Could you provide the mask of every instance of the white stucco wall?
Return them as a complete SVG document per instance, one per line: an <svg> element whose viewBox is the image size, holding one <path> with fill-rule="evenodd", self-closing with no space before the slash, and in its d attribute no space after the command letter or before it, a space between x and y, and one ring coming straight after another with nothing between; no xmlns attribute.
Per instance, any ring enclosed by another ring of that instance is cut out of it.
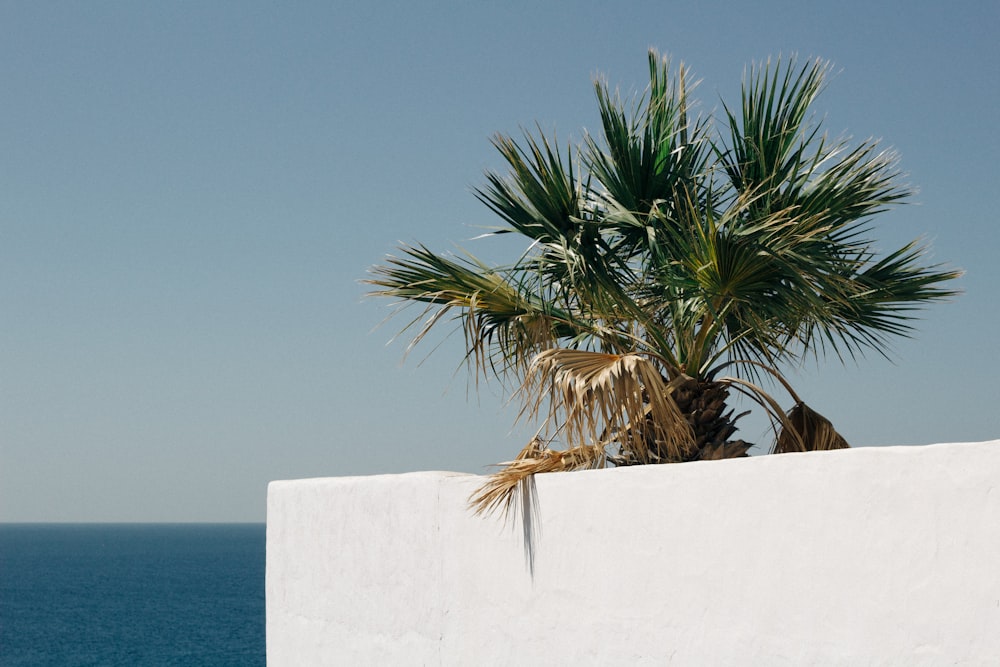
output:
<svg viewBox="0 0 1000 667"><path fill-rule="evenodd" d="M267 652L269 665L633 665L1000 665L1000 440L989 443L870 448L666 466L651 466L538 476L536 488L540 511L533 577L526 566L518 526L472 516L464 503L483 478L442 472L272 482L268 492L267 561Z"/></svg>

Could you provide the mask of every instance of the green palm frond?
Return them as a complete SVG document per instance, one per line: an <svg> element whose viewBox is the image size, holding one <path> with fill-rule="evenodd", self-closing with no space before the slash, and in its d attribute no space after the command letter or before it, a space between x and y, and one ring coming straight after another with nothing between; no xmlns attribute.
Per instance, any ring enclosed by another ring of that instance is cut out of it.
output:
<svg viewBox="0 0 1000 667"><path fill-rule="evenodd" d="M424 310L403 329L416 331L408 349L419 343L437 324L448 316L462 323L468 346L467 358L483 371L490 368L502 374L527 362L537 351L552 346L557 339L576 336L587 329L587 323L537 297L520 289L501 273L472 258L465 261L457 261L434 253L422 246L402 246L403 257L388 257L385 264L372 267L373 277L364 282L376 288L375 294L397 298L402 305L415 302L425 304Z"/></svg>
<svg viewBox="0 0 1000 667"><path fill-rule="evenodd" d="M800 323L798 337L806 349L811 349L814 340L820 351L831 351L841 358L845 352L853 357L868 348L884 354L891 338L897 336L908 337L912 332L916 312L933 302L957 296L960 291L942 286L961 276L963 272L938 265L922 266L921 261L928 250L914 241L881 259L864 255L841 281L848 287L835 298L823 293L824 308L812 314L814 320L805 319Z"/></svg>
<svg viewBox="0 0 1000 667"><path fill-rule="evenodd" d="M777 201L778 208L784 208L784 197L795 193L803 184L803 179L822 161L820 156L810 156L806 148L818 135L818 127L809 128L806 122L810 106L821 90L829 65L817 60L796 70L792 61L784 65L780 59L772 66L770 62L752 67L744 80L740 115L724 106L729 125L730 138L729 149L718 150L721 163L737 192L760 191L769 195L760 203L765 206Z"/></svg>
<svg viewBox="0 0 1000 667"><path fill-rule="evenodd" d="M599 80L594 84L602 121L604 146L591 137L586 142L585 161L597 181L605 188L609 200L625 210L644 215L660 202L670 202L678 186L687 186L705 171L708 143L704 123L690 120L688 93L692 87L687 69L681 65L676 76L671 76L669 59L662 58L654 51L649 52L649 64L651 83L646 95L638 100L633 109L627 110L619 95L610 93L606 82Z"/></svg>
<svg viewBox="0 0 1000 667"><path fill-rule="evenodd" d="M474 191L476 196L510 225L511 229L531 239L544 243L558 243L577 234L581 210L580 190L572 167L573 157L570 153L564 161L556 141L542 136L538 139L525 132L523 147L509 137L499 134L494 136L492 142L511 168L509 178L491 172L486 175L488 186Z"/></svg>

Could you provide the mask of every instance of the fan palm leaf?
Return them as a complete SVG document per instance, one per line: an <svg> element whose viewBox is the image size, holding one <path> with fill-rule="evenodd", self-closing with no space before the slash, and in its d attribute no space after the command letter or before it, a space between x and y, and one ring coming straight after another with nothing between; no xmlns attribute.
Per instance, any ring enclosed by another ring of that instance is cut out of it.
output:
<svg viewBox="0 0 1000 667"><path fill-rule="evenodd" d="M373 277L365 281L376 288L376 294L398 298L401 304L419 303L425 306L423 311L403 329L416 330L407 350L414 347L443 319L450 315L464 325L469 359L483 372L489 368L504 372L530 360L534 353L550 346L561 336L576 335L587 329L588 323L519 288L497 270L487 267L477 260L457 261L432 252L421 246L402 246L403 257L388 257L385 264L372 268Z"/></svg>
<svg viewBox="0 0 1000 667"><path fill-rule="evenodd" d="M654 361L639 354L613 354L571 349L548 349L535 356L522 389L526 404L522 412L532 419L538 417L542 407L548 405L548 420L560 428L569 442L620 443L643 462L652 461L647 437L659 444L673 461L684 460L692 442L690 428L670 396L668 387ZM635 427L639 424L648 424L649 429Z"/></svg>

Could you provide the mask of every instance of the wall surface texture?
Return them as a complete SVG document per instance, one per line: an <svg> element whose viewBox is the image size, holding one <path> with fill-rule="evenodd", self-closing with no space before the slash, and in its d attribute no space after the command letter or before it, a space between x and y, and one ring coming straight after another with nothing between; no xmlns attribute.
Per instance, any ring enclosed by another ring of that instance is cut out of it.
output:
<svg viewBox="0 0 1000 667"><path fill-rule="evenodd" d="M531 572L523 546L522 523L472 517L465 502L482 477L439 472L272 482L268 492L267 559L267 652L269 665L666 665L1000 665L1000 440L989 443L870 448L720 461L543 475L536 482L537 513Z"/></svg>

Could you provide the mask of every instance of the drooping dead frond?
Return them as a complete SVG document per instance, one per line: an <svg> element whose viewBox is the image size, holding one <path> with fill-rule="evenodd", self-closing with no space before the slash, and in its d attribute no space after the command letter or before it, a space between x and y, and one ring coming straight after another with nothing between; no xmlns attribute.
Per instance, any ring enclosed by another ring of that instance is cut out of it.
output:
<svg viewBox="0 0 1000 667"><path fill-rule="evenodd" d="M830 421L800 401L789 412L787 421L777 439L774 450L775 453L828 450L849 448L849 444L834 428ZM795 430L795 434L788 432L789 425Z"/></svg>
<svg viewBox="0 0 1000 667"><path fill-rule="evenodd" d="M538 473L570 471L603 467L605 462L604 446L600 444L580 446L561 451L547 449L543 440L536 435L522 450L515 460L505 463L503 469L489 476L486 482L469 498L469 504L476 514L489 514L500 510L504 516L509 516L512 505L517 499L519 489L524 491L532 476Z"/></svg>
<svg viewBox="0 0 1000 667"><path fill-rule="evenodd" d="M667 460L683 460L694 443L691 429L672 398L667 385L654 363L647 358L637 354L613 354L571 349L550 349L539 353L532 362L522 390L528 400L521 414L536 418L543 402L548 398L548 419L563 429L569 443L597 442L603 444L617 442L643 463L650 462L651 443L667 454Z"/></svg>

